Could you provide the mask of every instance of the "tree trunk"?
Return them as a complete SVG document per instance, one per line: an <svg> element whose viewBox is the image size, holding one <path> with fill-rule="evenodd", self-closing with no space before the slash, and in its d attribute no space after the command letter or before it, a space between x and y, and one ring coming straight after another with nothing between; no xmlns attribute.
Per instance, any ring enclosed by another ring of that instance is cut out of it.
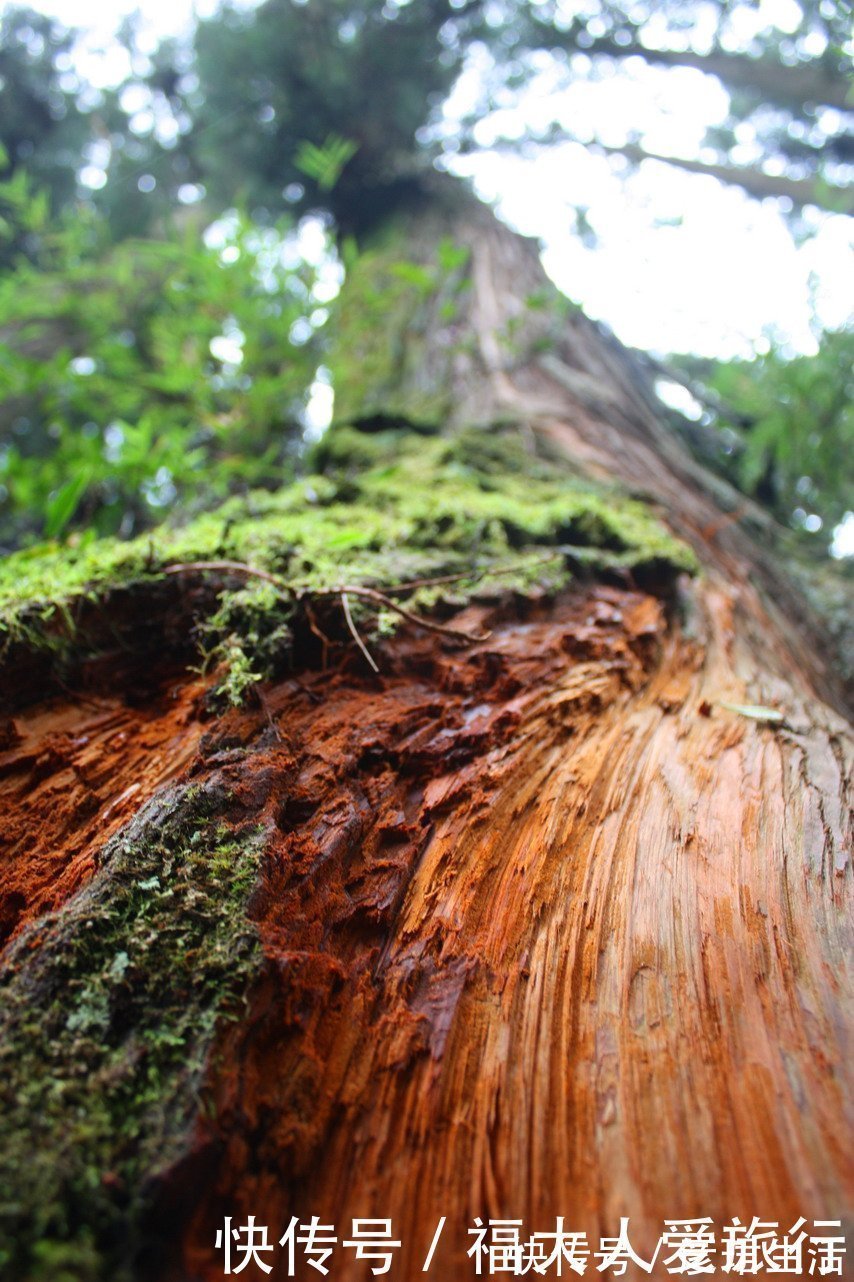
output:
<svg viewBox="0 0 854 1282"><path fill-rule="evenodd" d="M24 708L8 726L3 787L16 837L1 901L8 935L4 983L22 1007L57 997L40 957L49 943L57 956L116 903L127 851L162 842L138 886L164 874L174 817L197 805L229 827L258 830L257 880L245 903L261 953L228 965L246 1005L216 1032L192 1091L123 1143L141 1154L136 1188L94 1162L91 1205L145 1202L134 1236L116 1240L116 1219L78 1199L66 1214L88 1223L95 1263L69 1277L222 1278L216 1230L254 1215L277 1240L294 1216L332 1224L343 1241L354 1217L390 1218L399 1241L390 1277L418 1278L440 1215L448 1218L430 1272L446 1279L470 1277L473 1218L523 1218L527 1233L553 1230L556 1215L597 1243L629 1215L633 1248L650 1258L667 1216L792 1223L850 1215L850 1096L844 1043L850 986L850 732L845 691L795 593L764 543L762 515L690 461L658 417L641 378L617 343L553 296L532 244L506 230L485 209L444 196L393 226L353 266L339 310L335 372L337 416L369 436L391 423L419 431L512 430L536 457L642 500L698 555L701 573L676 579L651 561L640 572L587 574L564 591L462 603L452 625L487 637L465 644L409 627L383 647L376 677L353 645L331 671L309 664L263 688L261 704L207 721L199 709L201 681L149 659L145 698L136 697L141 672L103 659L96 707L73 694ZM368 1267L339 1245L331 1276L362 1280ZM123 1029L116 1053L143 1055L147 1035ZM118 927L109 964L134 967ZM181 948L211 947L207 925Z"/></svg>

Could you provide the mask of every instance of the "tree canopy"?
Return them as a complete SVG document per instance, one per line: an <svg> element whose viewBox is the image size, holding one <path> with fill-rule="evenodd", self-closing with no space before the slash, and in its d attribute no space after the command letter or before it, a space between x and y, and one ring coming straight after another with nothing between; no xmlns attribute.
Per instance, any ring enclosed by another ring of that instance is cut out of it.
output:
<svg viewBox="0 0 854 1282"><path fill-rule="evenodd" d="M11 353L3 374L3 442L0 452L0 536L6 544L81 527L132 532L194 495L204 505L239 487L283 481L297 460L306 394L322 356L324 309L302 270L270 251L310 211L330 219L343 254L354 253L397 209L417 206L435 170L487 145L523 150L572 138L631 167L651 157L780 202L795 221L806 204L841 213L851 209L850 31L843 5L802 0L768 14L754 3L563 3L559 0L267 0L255 7L226 4L184 36L149 47L131 20L121 28L128 75L109 90L86 83L75 66L76 33L30 9L7 9L0 30L0 142L4 147L0 210L0 325ZM674 362L699 396L701 422L679 428L704 459L822 547L846 510L849 476L832 461L850 455L849 335L819 335L819 355L791 358L777 350L757 363ZM606 81L618 94L624 77L641 75L712 77L727 94L728 108L694 155L668 151L649 133L577 132L563 105L567 86ZM244 230L226 254L206 247L202 234L211 221L236 207ZM535 93L548 95L533 127L517 108ZM449 115L448 101L464 79L467 103Z"/></svg>
<svg viewBox="0 0 854 1282"><path fill-rule="evenodd" d="M785 6L785 25L776 25L753 3L564 3L560 0L428 0L416 4L373 0L266 0L256 8L225 4L185 41L167 40L151 55L139 52L132 23L124 27L132 73L115 94L94 93L69 68L73 35L41 15L11 9L4 18L1 74L15 93L5 94L0 130L13 166L24 164L50 185L55 197L67 196L84 145L98 153L109 179L100 199L123 227L130 215L119 189L130 173L150 167L165 202L194 180L203 182L212 211L242 199L273 214L285 204L338 209L380 187L387 198L437 155L478 146L478 126L489 112L502 110L547 69L556 119L540 131L544 141L575 134L560 112L561 87L631 68L685 69L718 79L729 95L729 116L710 131L699 157L668 153L638 133L617 142L590 134L579 140L638 161L650 156L742 186L752 194L846 210L854 144L850 130L851 16L847 6L820 0ZM471 64L473 51L482 52L479 101L450 134L432 128L453 85ZM299 161L337 137L348 143L348 162L334 196L329 174ZM138 220L144 221L159 200L135 200ZM538 135L517 130L508 142L523 146Z"/></svg>

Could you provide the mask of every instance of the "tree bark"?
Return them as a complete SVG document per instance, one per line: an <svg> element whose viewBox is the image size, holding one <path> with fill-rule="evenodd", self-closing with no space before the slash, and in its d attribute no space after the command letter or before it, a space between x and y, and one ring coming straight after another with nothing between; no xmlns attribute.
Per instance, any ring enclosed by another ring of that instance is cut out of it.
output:
<svg viewBox="0 0 854 1282"><path fill-rule="evenodd" d="M668 593L625 576L515 603L469 602L453 623L492 635L463 648L426 632L387 644L378 678L354 658L330 673L308 668L264 688L262 707L230 713L205 727L187 682L170 685L172 714L146 717L147 767L127 709L93 708L72 700L20 713L9 736L7 797L21 826L19 862L45 889L31 897L21 876L6 967L24 971L54 925L22 926L68 896L66 925L96 910L99 880L96 836L162 791L194 750L189 777L227 823L251 823L263 831L264 852L249 909L263 952L242 1016L221 1030L180 1146L150 1165L149 1218L129 1274L167 1279L220 1279L215 1230L254 1214L278 1238L294 1215L334 1224L343 1240L354 1216L391 1218L400 1246L390 1276L418 1278L440 1215L448 1218L432 1272L450 1280L473 1275L467 1234L475 1216L524 1218L528 1232L553 1230L556 1215L597 1242L630 1216L634 1249L651 1257L665 1216L762 1219L843 1219L851 1213L850 1099L845 1040L851 988L851 731L846 692L748 504L693 464L661 422L640 375L620 345L579 314L557 309L533 244L506 230L484 208L444 195L391 228L356 264L341 301L336 368L338 416L367 432L388 422L493 432L502 424L579 476L638 494L696 551L703 570ZM366 287L395 278L396 262L434 267L445 245L465 249L381 325L366 317ZM65 818L61 837L33 839L50 796ZM333 1276L361 1280L366 1267L339 1249ZM99 802L88 830L77 813L96 774Z"/></svg>

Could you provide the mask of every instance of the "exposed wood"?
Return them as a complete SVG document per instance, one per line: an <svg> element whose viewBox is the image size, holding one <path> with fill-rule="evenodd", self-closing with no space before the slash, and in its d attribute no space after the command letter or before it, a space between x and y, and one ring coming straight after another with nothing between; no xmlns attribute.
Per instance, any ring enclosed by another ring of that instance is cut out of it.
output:
<svg viewBox="0 0 854 1282"><path fill-rule="evenodd" d="M65 902L93 873L97 851L161 786L181 773L191 761L204 728L198 706L207 682L192 679L174 669L166 679L123 667L113 670L111 684L129 683L126 691L104 689L104 674L96 693L80 692L38 703L0 725L0 808L4 817L0 848L0 949L27 923Z"/></svg>
<svg viewBox="0 0 854 1282"><path fill-rule="evenodd" d="M534 248L477 210L452 214L454 242L470 245L472 286L455 325L477 341L462 351L424 314L405 333L425 359L401 358L394 407L405 415L410 375L414 419L425 396L444 389L451 423L515 421L581 470L644 492L700 553L706 573L683 602L692 637L651 599L603 591L533 625L509 625L461 663L478 673L457 711L445 663L428 684L440 701L408 720L388 719L388 689L357 713L348 689L329 695L294 748L301 779L335 781L333 793L311 794L315 819L285 832L281 883L263 914L262 935L277 974L258 998L257 1024L232 1034L213 1088L219 1123L198 1137L224 1155L193 1220L186 1247L199 1275L214 1277L208 1246L218 1213L264 1209L270 1222L317 1214L336 1224L351 1215L392 1216L406 1254L400 1277L416 1278L439 1214L449 1215L455 1230L439 1252L448 1276L462 1276L472 1216L520 1216L544 1229L558 1213L597 1237L629 1213L650 1251L665 1214L778 1219L845 1214L852 1191L844 1118L851 1119L843 1030L851 991L851 727L818 696L838 697L782 573L741 524L721 525L720 496L665 431L620 349L578 314L558 333L525 300L545 286ZM786 712L786 728L772 728L720 708L720 702L770 704ZM409 221L405 254L429 253ZM343 726L358 727L342 755L336 745ZM489 679L486 652L503 675ZM288 880L291 868L319 871Z"/></svg>
<svg viewBox="0 0 854 1282"><path fill-rule="evenodd" d="M246 1024L229 1034L211 1084L213 1122L200 1123L194 1154L163 1191L164 1207L185 1180L204 1178L185 1245L188 1276L218 1277L210 1242L224 1213L286 1226L292 1213L342 1225L353 1215L392 1217L405 1249L396 1276L416 1278L439 1214L452 1225L436 1259L440 1277L468 1277L466 1232L475 1216L517 1216L544 1230L558 1213L596 1238L629 1214L650 1254L664 1215L760 1216L787 1221L843 1211L851 1164L845 1138L845 995L850 989L850 833L845 781L852 748L841 724L794 687L776 687L796 731L777 731L709 706L762 678L735 633L732 594L704 592L702 635L687 642L649 596L599 588L529 622L505 624L468 656L431 654L427 678L399 669L372 692L344 677L325 685L321 707L284 688L270 694L270 706L289 747L286 761L261 757L256 767L280 816L258 918L270 968ZM362 1276L342 1255L335 1268L345 1279Z"/></svg>

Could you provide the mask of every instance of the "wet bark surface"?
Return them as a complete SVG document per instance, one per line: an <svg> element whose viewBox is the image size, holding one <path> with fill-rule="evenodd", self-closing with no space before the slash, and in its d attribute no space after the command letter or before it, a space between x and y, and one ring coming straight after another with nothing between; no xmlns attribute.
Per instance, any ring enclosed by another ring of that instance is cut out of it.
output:
<svg viewBox="0 0 854 1282"><path fill-rule="evenodd" d="M662 601L638 591L594 586L497 622L490 640L465 649L428 637L400 637L382 654L380 678L360 672L358 656L336 672L307 671L266 691L263 709L228 715L203 729L193 715L199 687L169 687L149 710L53 705L16 724L23 742L49 742L62 769L29 814L74 832L75 788L98 786L101 822L119 822L145 758L148 784L181 769L194 783L224 772L240 808L269 831L253 909L265 960L244 1018L224 1032L210 1066L200 1117L183 1162L159 1178L146 1272L151 1277L218 1279L223 1264L212 1243L225 1214L286 1228L292 1214L342 1225L354 1216L391 1217L403 1243L396 1275L417 1277L439 1214L450 1221L434 1267L452 1277L469 1275L466 1232L475 1217L523 1217L531 1229L548 1230L556 1213L595 1238L631 1214L638 1250L652 1249L663 1216L838 1217L847 1206L845 999L851 959L845 897L850 883L849 741L842 723L797 686L775 689L787 708L786 726L764 725L719 706L750 694L749 656L734 627L732 595L694 587L692 638ZM52 906L86 880L91 842L84 829L75 855L52 880L24 842L8 865L12 878L50 888ZM340 1255L335 1276L361 1278L366 1268Z"/></svg>

